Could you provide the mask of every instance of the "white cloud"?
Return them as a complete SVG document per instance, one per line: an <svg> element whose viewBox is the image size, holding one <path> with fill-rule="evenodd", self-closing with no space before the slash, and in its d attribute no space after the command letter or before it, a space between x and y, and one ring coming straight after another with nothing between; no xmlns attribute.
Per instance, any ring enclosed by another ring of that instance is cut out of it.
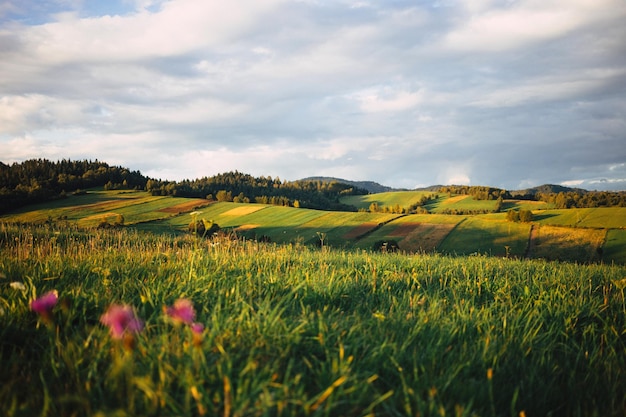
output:
<svg viewBox="0 0 626 417"><path fill-rule="evenodd" d="M410 109L418 105L422 100L422 95L420 92L398 91L388 91L388 89L382 89L382 91L372 91L356 94L355 98L359 101L361 109L366 112L395 112Z"/></svg>
<svg viewBox="0 0 626 417"><path fill-rule="evenodd" d="M559 74L558 76L540 77L526 81L520 85L508 86L508 85L493 89L486 93L476 92L476 96L481 96L470 104L478 106L489 107L516 106L527 103L536 103L545 101L571 99L589 94L611 83L612 80L626 76L626 68L593 68L588 70L580 71L573 74Z"/></svg>
<svg viewBox="0 0 626 417"><path fill-rule="evenodd" d="M453 30L446 35L443 42L444 46L453 50L480 51L492 52L503 51L533 43L545 41L566 35L573 30L594 22L625 15L624 3L619 0L603 0L599 1L581 0L527 0L523 1L510 2L508 7L495 7L489 2L470 2L469 13L466 17L466 23Z"/></svg>
<svg viewBox="0 0 626 417"><path fill-rule="evenodd" d="M122 0L102 6L80 2L57 8L53 2L31 19L8 20L14 11L0 11L0 46L0 153L4 162L29 158L98 158L163 178L184 179L231 170L295 179L310 175L339 175L351 179L369 179L400 186L455 182L509 187L536 181L557 183L577 178L624 179L623 169L609 169L626 162L624 123L626 119L626 8L621 0L519 0L513 1L479 0L414 3L345 0L338 2L273 0L232 2L177 0Z"/></svg>
<svg viewBox="0 0 626 417"><path fill-rule="evenodd" d="M153 13L143 10L131 15L108 15L81 19L77 13L64 13L57 16L57 21L38 26L22 28L20 39L26 46L32 57L44 63L53 64L80 62L121 62L152 57L161 57L181 54L208 47L215 47L233 41L250 29L255 23L280 2L275 0L254 1L250 0L227 3L215 1L200 2L188 0L178 0L164 3L159 11Z"/></svg>

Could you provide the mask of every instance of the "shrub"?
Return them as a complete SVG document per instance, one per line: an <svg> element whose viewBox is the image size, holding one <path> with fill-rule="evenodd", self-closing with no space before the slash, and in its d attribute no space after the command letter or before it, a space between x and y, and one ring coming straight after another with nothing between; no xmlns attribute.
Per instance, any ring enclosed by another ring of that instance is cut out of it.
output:
<svg viewBox="0 0 626 417"><path fill-rule="evenodd" d="M195 234L196 236L205 237L212 237L213 235L221 230L220 226L216 223L212 221L208 221L204 219L200 219L190 223L188 229L191 234Z"/></svg>
<svg viewBox="0 0 626 417"><path fill-rule="evenodd" d="M397 241L395 240L379 240L374 243L373 248L374 251L385 252L397 252L400 248Z"/></svg>

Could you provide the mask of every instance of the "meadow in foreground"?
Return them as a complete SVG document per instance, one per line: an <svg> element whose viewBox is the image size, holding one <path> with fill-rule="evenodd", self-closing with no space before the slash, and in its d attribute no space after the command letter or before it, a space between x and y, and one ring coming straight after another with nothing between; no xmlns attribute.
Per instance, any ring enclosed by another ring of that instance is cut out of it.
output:
<svg viewBox="0 0 626 417"><path fill-rule="evenodd" d="M0 226L0 414L8 416L136 415L279 416L445 416L613 416L626 415L626 267L523 261L483 257L412 256L240 242L222 238L211 240L143 234L125 230L104 230L87 233L76 228Z"/></svg>

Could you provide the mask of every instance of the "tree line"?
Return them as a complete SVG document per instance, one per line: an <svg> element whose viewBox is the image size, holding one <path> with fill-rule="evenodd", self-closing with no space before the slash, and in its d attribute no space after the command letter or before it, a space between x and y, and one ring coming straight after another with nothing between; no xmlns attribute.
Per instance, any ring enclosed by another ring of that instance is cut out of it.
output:
<svg viewBox="0 0 626 417"><path fill-rule="evenodd" d="M64 159L56 162L45 159L32 159L20 163L6 164L0 162L0 212L5 212L29 204L38 203L66 197L69 193L75 193L90 188L146 190L155 195L167 195L185 197L205 198L211 200L269 204L330 210L357 211L356 207L339 202L341 196L369 194L367 190L338 182L312 181L282 181L278 178L266 177L255 177L235 171L194 180L168 181L146 177L139 172L118 166L111 166L104 162L87 160L75 161Z"/></svg>
<svg viewBox="0 0 626 417"><path fill-rule="evenodd" d="M541 201L554 204L556 208L564 209L571 208L584 208L607 207L626 207L626 192L588 191L584 193L574 192L544 193L539 193L536 198Z"/></svg>
<svg viewBox="0 0 626 417"><path fill-rule="evenodd" d="M561 209L572 208L616 207L626 207L626 191L610 192L612 191L590 191L579 189L572 189L568 191L551 192L547 191L535 192L529 191L521 193L517 192L513 195L510 191L493 187L479 186L457 186L456 185L439 187L439 192L451 194L471 195L476 200L490 200L515 199L537 201L541 201L552 204Z"/></svg>
<svg viewBox="0 0 626 417"><path fill-rule="evenodd" d="M111 166L104 162L87 160L75 161L65 159L55 162L45 159L34 159L8 165L0 162L0 213L29 204L37 203L65 197L69 193L84 189L95 187L121 188L141 190L145 188L147 180L140 172L117 166Z"/></svg>
<svg viewBox="0 0 626 417"><path fill-rule="evenodd" d="M256 203L327 210L356 211L356 207L341 203L339 198L349 195L363 195L368 194L367 190L335 181L308 180L288 181L281 181L279 177L274 178L267 176L255 177L251 175L234 171L193 180L187 180L176 182L149 179L145 189L155 195L168 195L184 197L204 198L217 201L229 201L247 203Z"/></svg>
<svg viewBox="0 0 626 417"><path fill-rule="evenodd" d="M26 205L65 197L71 193L90 188L146 190L155 195L167 195L185 197L205 198L210 200L268 204L329 210L356 211L356 207L341 203L339 198L349 195L365 195L370 193L365 189L336 181L310 180L285 181L269 176L254 177L237 171L224 173L194 180L168 181L150 178L122 166L113 166L97 160L68 160L52 161L45 159L32 159L20 163L6 164L0 162L0 212L5 212ZM517 193L514 198L541 201L552 203L558 208L626 207L626 192L618 192L573 190L575 191ZM438 191L443 193L472 195L476 200L497 200L496 211L500 211L503 199L513 198L508 190L482 186L453 186L440 187ZM428 212L424 207L437 195L426 196L411 207L370 207L370 211L378 212L385 210L400 213L415 213Z"/></svg>

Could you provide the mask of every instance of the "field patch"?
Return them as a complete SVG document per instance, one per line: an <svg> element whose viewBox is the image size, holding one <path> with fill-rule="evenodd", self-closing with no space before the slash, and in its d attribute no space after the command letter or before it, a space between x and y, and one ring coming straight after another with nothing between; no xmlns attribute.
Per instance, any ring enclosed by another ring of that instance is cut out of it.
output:
<svg viewBox="0 0 626 417"><path fill-rule="evenodd" d="M599 260L602 246L606 236L606 230L586 229L581 229L565 227L545 226L541 225L533 228L529 257L551 260L577 261L588 262Z"/></svg>
<svg viewBox="0 0 626 417"><path fill-rule="evenodd" d="M544 210L534 213L534 219L543 225L562 226L566 226L584 228L602 228L613 229L626 228L626 207L601 207L597 208L582 208L564 209Z"/></svg>
<svg viewBox="0 0 626 417"><path fill-rule="evenodd" d="M345 196L340 199L341 203L352 205L360 209L369 209L369 207L372 203L376 203L381 207L394 207L397 205L404 208L407 208L414 204L418 203L424 196L436 196L437 192L423 191L394 191L390 192L386 192L365 195L349 196Z"/></svg>
<svg viewBox="0 0 626 417"><path fill-rule="evenodd" d="M442 204L447 205L454 204L466 199L471 196L467 195L459 195L447 199L442 202Z"/></svg>
<svg viewBox="0 0 626 417"><path fill-rule="evenodd" d="M457 227L453 229L438 249L447 254L466 255L476 253L497 256L510 256L523 257L526 251L530 234L530 224L510 222L502 220L502 214L495 215L472 216L459 223Z"/></svg>
<svg viewBox="0 0 626 417"><path fill-rule="evenodd" d="M250 214L260 210L267 206L254 204L250 204L248 205L243 205L229 210L221 214L223 216L242 216Z"/></svg>
<svg viewBox="0 0 626 417"><path fill-rule="evenodd" d="M356 239L360 237L379 226L379 224L374 222L364 222L351 230L342 237L345 239Z"/></svg>
<svg viewBox="0 0 626 417"><path fill-rule="evenodd" d="M608 230L603 250L602 258L604 262L614 262L622 264L626 264L626 247L626 230L619 229Z"/></svg>
<svg viewBox="0 0 626 417"><path fill-rule="evenodd" d="M235 228L234 231L238 231L239 232L243 231L247 231L255 229L261 226L260 224L244 224Z"/></svg>
<svg viewBox="0 0 626 417"><path fill-rule="evenodd" d="M388 236L393 237L405 237L407 236L420 226L420 223L408 223L408 222L400 225L390 232L389 231Z"/></svg>
<svg viewBox="0 0 626 417"><path fill-rule="evenodd" d="M209 201L202 199L194 199L189 201L171 206L162 208L157 211L172 214L179 214L192 211L199 208L205 207L211 203Z"/></svg>
<svg viewBox="0 0 626 417"><path fill-rule="evenodd" d="M418 224L408 224L412 227L399 227L401 233L405 233L403 239L398 243L401 249L408 252L430 252L434 251L450 232L454 229L455 225L453 224L434 224L420 223Z"/></svg>

